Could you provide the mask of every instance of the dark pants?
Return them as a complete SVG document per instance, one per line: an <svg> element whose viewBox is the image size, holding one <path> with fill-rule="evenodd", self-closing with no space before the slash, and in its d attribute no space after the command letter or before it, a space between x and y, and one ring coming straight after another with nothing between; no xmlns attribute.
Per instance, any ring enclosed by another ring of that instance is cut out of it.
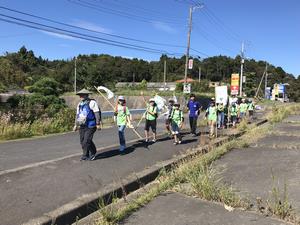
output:
<svg viewBox="0 0 300 225"><path fill-rule="evenodd" d="M92 155L96 154L97 150L96 151L96 147L92 139L93 139L93 136L96 130L96 127L92 128L85 127L81 127L79 131L80 135L80 143L82 147L83 152L83 156L89 157Z"/></svg>
<svg viewBox="0 0 300 225"><path fill-rule="evenodd" d="M190 126L191 132L192 134L196 134L197 122L198 117L189 117Z"/></svg>

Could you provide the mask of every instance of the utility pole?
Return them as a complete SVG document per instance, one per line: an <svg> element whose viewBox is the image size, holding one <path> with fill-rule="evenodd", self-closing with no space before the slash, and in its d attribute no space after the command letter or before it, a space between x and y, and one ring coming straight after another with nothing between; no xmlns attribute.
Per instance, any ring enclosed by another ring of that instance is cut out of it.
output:
<svg viewBox="0 0 300 225"><path fill-rule="evenodd" d="M166 58L164 61L164 91L166 91Z"/></svg>
<svg viewBox="0 0 300 225"><path fill-rule="evenodd" d="M77 57L75 57L74 62L74 68L75 66L74 71L74 91L76 95L77 91Z"/></svg>
<svg viewBox="0 0 300 225"><path fill-rule="evenodd" d="M267 64L266 62L266 66L263 74L257 89L256 91L255 98L257 97L261 86L263 80L265 75L266 75L267 71Z"/></svg>
<svg viewBox="0 0 300 225"><path fill-rule="evenodd" d="M242 42L241 55L241 64L240 79L240 97L244 96L242 94L242 92L243 88L242 90L243 82L243 74L244 58L244 42Z"/></svg>
<svg viewBox="0 0 300 225"><path fill-rule="evenodd" d="M133 73L133 85L135 85L135 73Z"/></svg>
<svg viewBox="0 0 300 225"><path fill-rule="evenodd" d="M265 75L265 95L264 95L267 100L267 83L268 79L267 81L268 77L268 70L267 72L268 68L268 65L266 61Z"/></svg>
<svg viewBox="0 0 300 225"><path fill-rule="evenodd" d="M186 55L185 70L184 85L186 85L187 81L188 64L189 57L190 41L192 26L192 15L194 7L191 6L189 10L189 24L188 35L187 46Z"/></svg>
<svg viewBox="0 0 300 225"><path fill-rule="evenodd" d="M201 80L201 66L199 66L198 70L199 68L199 84Z"/></svg>

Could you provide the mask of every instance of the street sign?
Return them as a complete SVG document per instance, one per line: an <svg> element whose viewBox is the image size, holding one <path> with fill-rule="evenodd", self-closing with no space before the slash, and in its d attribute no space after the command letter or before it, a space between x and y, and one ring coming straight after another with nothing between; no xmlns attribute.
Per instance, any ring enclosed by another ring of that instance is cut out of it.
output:
<svg viewBox="0 0 300 225"><path fill-rule="evenodd" d="M232 74L231 77L231 85L230 89L231 91L231 95L238 95L239 91L239 74Z"/></svg>
<svg viewBox="0 0 300 225"><path fill-rule="evenodd" d="M190 83L186 83L185 85L184 83L183 89L183 93L188 94L192 93L191 92L191 84Z"/></svg>
<svg viewBox="0 0 300 225"><path fill-rule="evenodd" d="M188 64L188 68L191 69L193 68L193 59L189 59Z"/></svg>

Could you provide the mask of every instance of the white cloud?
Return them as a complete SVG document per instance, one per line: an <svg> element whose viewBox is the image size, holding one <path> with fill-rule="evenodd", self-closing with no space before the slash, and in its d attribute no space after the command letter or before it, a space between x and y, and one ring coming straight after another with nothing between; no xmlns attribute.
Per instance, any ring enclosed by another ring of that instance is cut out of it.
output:
<svg viewBox="0 0 300 225"><path fill-rule="evenodd" d="M73 21L72 25L80 27L87 29L96 31L105 33L110 34L114 33L111 31L113 30L108 29L96 24L89 22L81 20L74 20L74 23Z"/></svg>
<svg viewBox="0 0 300 225"><path fill-rule="evenodd" d="M74 37L62 34L56 33L45 31L41 31L42 33L52 36L63 39L72 40L79 40L79 39Z"/></svg>
<svg viewBox="0 0 300 225"><path fill-rule="evenodd" d="M176 33L176 29L175 29L169 25L163 22L157 21L153 21L153 23L152 23L154 27L155 28L162 31L169 33Z"/></svg>

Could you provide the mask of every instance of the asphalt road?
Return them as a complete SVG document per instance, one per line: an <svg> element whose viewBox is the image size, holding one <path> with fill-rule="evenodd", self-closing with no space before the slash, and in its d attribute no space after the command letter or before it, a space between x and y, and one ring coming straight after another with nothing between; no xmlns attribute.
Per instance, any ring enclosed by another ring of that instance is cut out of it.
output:
<svg viewBox="0 0 300 225"><path fill-rule="evenodd" d="M123 156L119 155L118 148L111 148L104 151L100 151L95 161L79 161L79 156L68 157L68 158L39 166L8 173L0 176L0 211L1 225L15 225L23 223L33 218L38 217L86 194L100 191L108 184L115 182L119 182L121 177L125 177L135 172L140 171L158 162L172 158L176 154L178 154L197 144L198 139L189 135L184 138L183 144L176 146L173 145L173 141L169 139L160 139L157 143L153 144L137 143L128 145L130 153ZM81 151L78 145L78 138L74 133L65 135L33 140L18 142L12 142L15 149L19 147L22 154L16 151L12 153L7 149L6 156L14 165L7 164L3 165L1 159L1 166L7 168L15 166L25 165L31 162L30 155L35 155L34 161L44 160L44 156L51 159ZM117 137L114 129L107 129L99 138L96 143L101 143L102 146L114 143ZM22 143L26 143L26 149L22 147ZM131 138L135 138L134 134L129 134ZM19 156L19 161L16 157ZM9 145L6 143L2 145Z"/></svg>
<svg viewBox="0 0 300 225"><path fill-rule="evenodd" d="M152 144L138 143L128 144L129 150L129 154L123 156L119 155L118 148L110 148L100 151L95 161L79 161L79 155L73 155L81 152L78 138L78 134L72 133L54 136L32 140L26 140L10 142L0 144L0 162L1 168L0 175L0 225L18 225L56 209L86 194L102 190L109 184L116 182L120 182L120 178L128 176L133 173L138 172L160 161L171 159L174 155L179 154L198 144L198 137L194 137L186 135L182 144L174 146L173 141L167 138L161 139L156 143ZM116 128L110 128L96 133L95 140L98 148L118 143L118 140ZM41 162L46 160L54 160L54 161L37 166L1 174L5 170L25 166ZM136 139L136 137L129 128L127 134L127 140ZM159 129L162 132L164 124L160 122ZM66 156L66 158L59 160L55 159Z"/></svg>

